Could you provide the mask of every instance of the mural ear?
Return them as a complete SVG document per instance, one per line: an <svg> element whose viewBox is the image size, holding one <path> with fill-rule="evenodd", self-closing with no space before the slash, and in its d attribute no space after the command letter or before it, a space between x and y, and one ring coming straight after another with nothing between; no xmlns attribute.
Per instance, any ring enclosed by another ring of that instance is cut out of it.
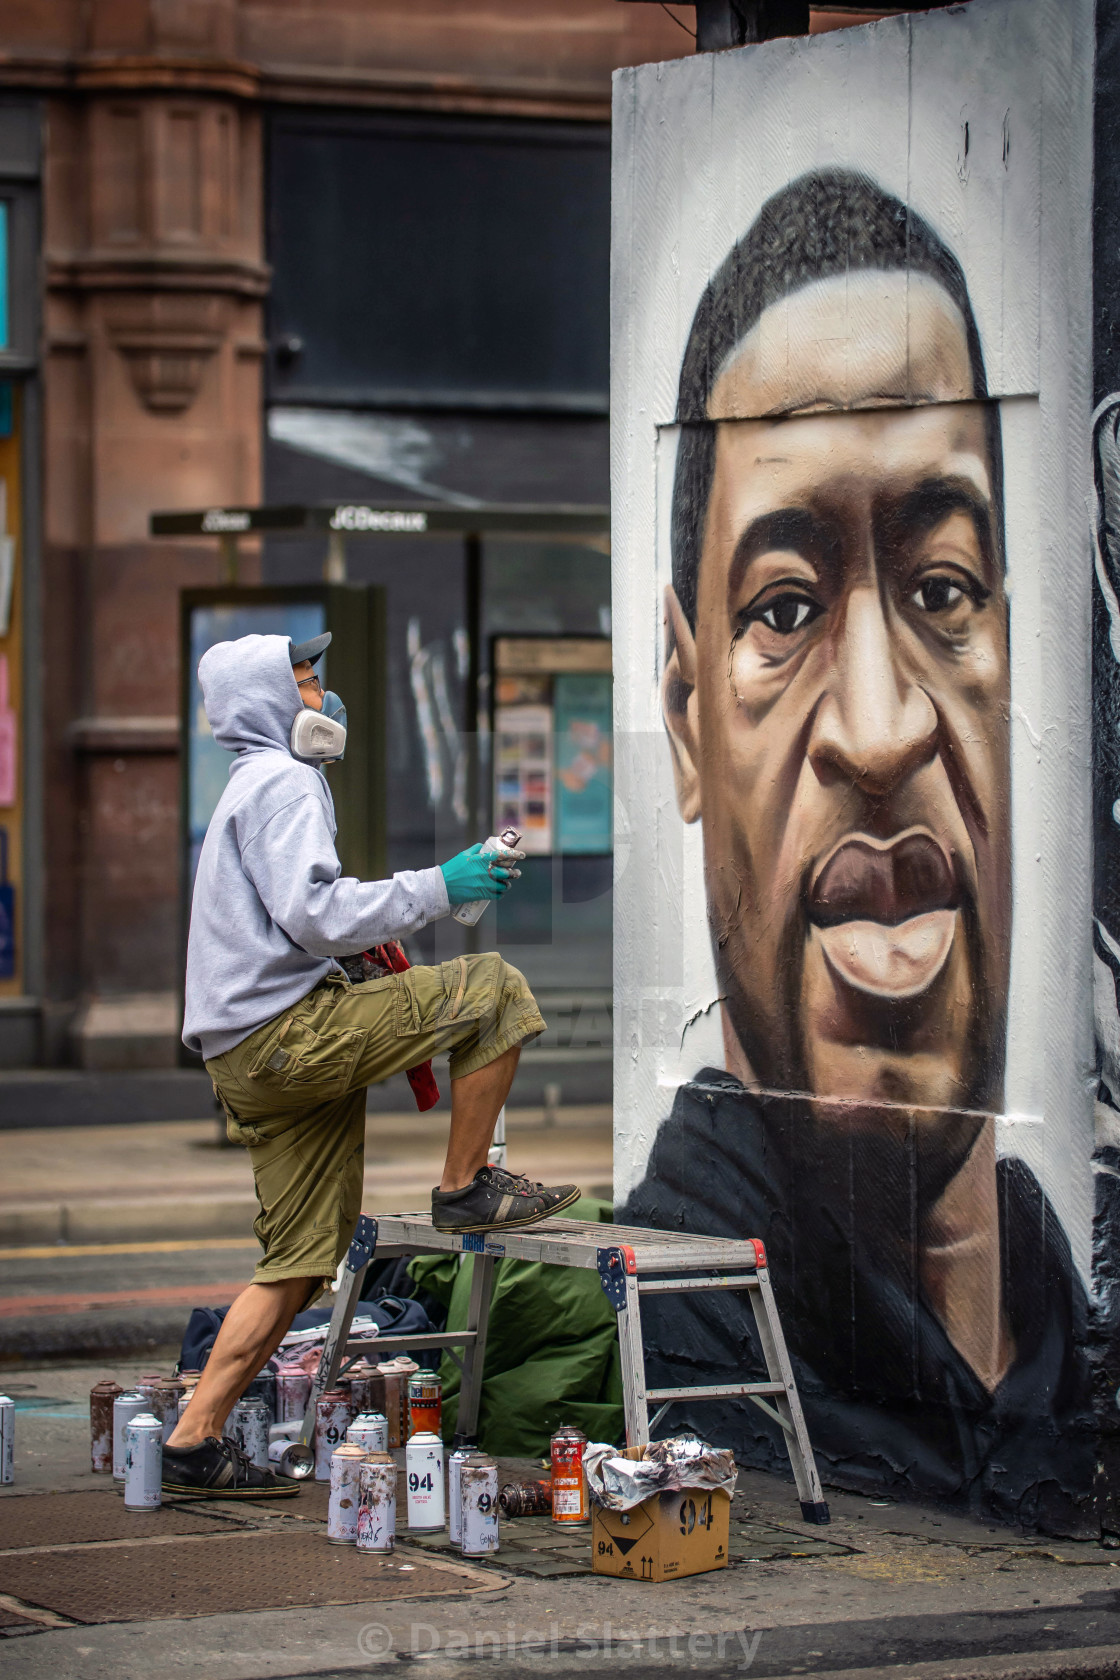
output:
<svg viewBox="0 0 1120 1680"><path fill-rule="evenodd" d="M694 635L673 588L669 586L665 592L665 670L662 682L662 711L671 746L677 798L681 816L686 823L694 823L701 815L698 767L700 757L698 707L696 689L696 656Z"/></svg>

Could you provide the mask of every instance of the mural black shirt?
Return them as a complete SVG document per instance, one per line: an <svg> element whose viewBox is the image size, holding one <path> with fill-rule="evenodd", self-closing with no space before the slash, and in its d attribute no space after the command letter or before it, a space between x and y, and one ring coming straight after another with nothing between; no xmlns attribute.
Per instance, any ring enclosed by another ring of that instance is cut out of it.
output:
<svg viewBox="0 0 1120 1680"><path fill-rule="evenodd" d="M708 1069L679 1089L670 1118L660 1126L644 1177L616 1216L623 1223L763 1240L821 1476L836 1486L934 1498L984 1514L1068 1534L1096 1532L1089 1508L1093 1458L1086 1351L1087 1299L1059 1221L1031 1172L1015 1157L997 1166L1004 1305L1015 1347L1014 1362L992 1395L950 1341L917 1282L912 1244L891 1238L859 1202L859 1187L836 1159L823 1173L812 1158L805 1105L795 1100L755 1096L726 1073ZM764 1370L747 1296L714 1293L652 1299L642 1307L648 1381L655 1387L733 1381ZM674 1427L690 1423L759 1468L789 1468L776 1429L747 1400L677 1406L669 1420Z"/></svg>

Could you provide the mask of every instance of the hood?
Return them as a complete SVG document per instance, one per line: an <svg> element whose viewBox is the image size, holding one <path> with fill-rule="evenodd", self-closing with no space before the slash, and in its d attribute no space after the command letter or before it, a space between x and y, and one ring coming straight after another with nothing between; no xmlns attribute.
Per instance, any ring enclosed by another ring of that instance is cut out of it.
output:
<svg viewBox="0 0 1120 1680"><path fill-rule="evenodd" d="M213 645L203 656L197 668L205 709L215 741L224 749L237 752L266 749L288 752L292 723L302 704L290 662L290 637L254 634Z"/></svg>

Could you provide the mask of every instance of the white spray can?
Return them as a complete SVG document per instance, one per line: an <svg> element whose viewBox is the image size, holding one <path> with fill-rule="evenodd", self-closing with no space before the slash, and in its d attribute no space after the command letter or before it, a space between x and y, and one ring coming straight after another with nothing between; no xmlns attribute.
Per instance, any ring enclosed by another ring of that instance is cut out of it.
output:
<svg viewBox="0 0 1120 1680"><path fill-rule="evenodd" d="M396 1528L396 1466L389 1453L372 1453L359 1467L359 1503L356 1544L359 1551L388 1552L393 1550Z"/></svg>
<svg viewBox="0 0 1120 1680"><path fill-rule="evenodd" d="M330 1544L354 1544L357 1538L359 1498L359 1475L366 1458L365 1450L359 1445L347 1444L340 1447L333 1453L330 1464L330 1488L327 1527L327 1539Z"/></svg>
<svg viewBox="0 0 1120 1680"><path fill-rule="evenodd" d="M448 1515L449 1537L451 1545L455 1547L461 1546L462 1521L461 1490L461 1466L465 1460L478 1452L477 1442L457 1446L448 1458Z"/></svg>
<svg viewBox="0 0 1120 1680"><path fill-rule="evenodd" d="M132 1416L125 1427L126 1442L124 1504L126 1510L143 1511L158 1507L161 1503L162 1458L163 1450L163 1420L150 1413L143 1412Z"/></svg>
<svg viewBox="0 0 1120 1680"><path fill-rule="evenodd" d="M445 1526L444 1468L443 1446L438 1436L430 1432L419 1432L408 1441L406 1449L407 1510L409 1529L418 1532L438 1531Z"/></svg>
<svg viewBox="0 0 1120 1680"><path fill-rule="evenodd" d="M483 844L482 856L494 854L512 854L509 858L510 865L515 865L524 854L516 851L522 836L512 828L508 828L499 835L488 837ZM475 926L490 902L487 898L462 903L452 911L453 919L466 926Z"/></svg>
<svg viewBox="0 0 1120 1680"><path fill-rule="evenodd" d="M461 1550L464 1556L478 1556L499 1550L498 1491L498 1470L494 1459L480 1453L473 1453L462 1462L460 1474L461 1518L460 1522Z"/></svg>
<svg viewBox="0 0 1120 1680"><path fill-rule="evenodd" d="M127 1446L125 1438L125 1428L132 1418L147 1411L147 1398L134 1390L118 1395L113 1402L113 1448L112 1471L114 1480L124 1483L126 1475L125 1461Z"/></svg>
<svg viewBox="0 0 1120 1680"><path fill-rule="evenodd" d="M11 1484L14 1480L14 1400L3 1394L0 1398L0 1484Z"/></svg>

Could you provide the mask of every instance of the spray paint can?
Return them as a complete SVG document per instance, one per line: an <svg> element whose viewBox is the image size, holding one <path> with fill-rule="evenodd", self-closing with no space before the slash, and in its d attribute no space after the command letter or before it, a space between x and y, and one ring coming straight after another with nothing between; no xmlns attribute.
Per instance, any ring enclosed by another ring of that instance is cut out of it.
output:
<svg viewBox="0 0 1120 1680"><path fill-rule="evenodd" d="M270 1425L276 1420L276 1399L277 1395L276 1374L272 1369L266 1366L251 1382L242 1398L259 1398L264 1404L268 1413L268 1421Z"/></svg>
<svg viewBox="0 0 1120 1680"><path fill-rule="evenodd" d="M90 1411L91 1469L93 1473L111 1473L113 1461L113 1402L123 1391L120 1385L110 1379L105 1379L94 1385L90 1392Z"/></svg>
<svg viewBox="0 0 1120 1680"><path fill-rule="evenodd" d="M407 1444L406 1453L407 1508L409 1529L418 1532L438 1531L444 1527L445 1517L443 1445L435 1433L423 1432L414 1435Z"/></svg>
<svg viewBox="0 0 1120 1680"><path fill-rule="evenodd" d="M113 1447L112 1470L114 1480L124 1482L126 1453L125 1428L131 1418L146 1411L145 1397L136 1391L119 1394L113 1401Z"/></svg>
<svg viewBox="0 0 1120 1680"><path fill-rule="evenodd" d="M460 1474L461 1496L461 1551L464 1556L478 1556L499 1550L498 1491L498 1470L494 1459L476 1452L462 1462Z"/></svg>
<svg viewBox="0 0 1120 1680"><path fill-rule="evenodd" d="M402 1447L402 1416L406 1394L406 1384L403 1375L394 1363L386 1363L379 1366L378 1372L381 1382L380 1405L387 1419L388 1427L388 1444L390 1451ZM377 1396L377 1386L371 1383L370 1390Z"/></svg>
<svg viewBox="0 0 1120 1680"><path fill-rule="evenodd" d="M522 836L512 828L508 828L499 835L488 837L482 847L482 855L516 850ZM475 926L489 903L488 898L463 903L452 911L453 918L464 926ZM516 860L510 859L510 866L516 868Z"/></svg>
<svg viewBox="0 0 1120 1680"><path fill-rule="evenodd" d="M359 1470L359 1502L356 1543L358 1551L387 1552L393 1551L396 1529L396 1466L389 1453L374 1453L367 1456Z"/></svg>
<svg viewBox="0 0 1120 1680"><path fill-rule="evenodd" d="M327 1523L327 1538L329 1543L337 1545L351 1545L356 1543L359 1499L359 1473L367 1455L360 1446L343 1444L332 1454L330 1468L330 1488Z"/></svg>
<svg viewBox="0 0 1120 1680"><path fill-rule="evenodd" d="M478 1442L469 1442L456 1447L451 1453L448 1459L448 1514L449 1536L451 1545L457 1547L461 1546L461 1487L460 1474L462 1463L478 1451Z"/></svg>
<svg viewBox="0 0 1120 1680"><path fill-rule="evenodd" d="M314 1469L314 1455L312 1449L300 1442L278 1438L269 1442L268 1455L269 1466L276 1474L288 1479L301 1480L312 1477Z"/></svg>
<svg viewBox="0 0 1120 1680"><path fill-rule="evenodd" d="M348 1397L344 1391L336 1389L325 1392L317 1401L314 1440L315 1466L315 1480L329 1482L331 1457L335 1450L344 1443L350 1420Z"/></svg>
<svg viewBox="0 0 1120 1680"><path fill-rule="evenodd" d="M576 1428L562 1427L551 1437L552 1495L552 1519L555 1524L579 1524L589 1521L587 1488L582 1459L587 1437Z"/></svg>
<svg viewBox="0 0 1120 1680"><path fill-rule="evenodd" d="M161 1405L164 1430L163 1445L167 1444L177 1424L186 1392L186 1388L179 1378L172 1376L163 1383L159 1392L159 1400Z"/></svg>
<svg viewBox="0 0 1120 1680"><path fill-rule="evenodd" d="M552 1482L541 1480L506 1483L499 1491L498 1501L501 1514L508 1518L537 1515L550 1515L552 1510Z"/></svg>
<svg viewBox="0 0 1120 1680"><path fill-rule="evenodd" d="M360 1445L367 1453L374 1452L382 1453L388 1451L388 1426L386 1418L380 1413L362 1413L349 1426L346 1433L346 1443Z"/></svg>
<svg viewBox="0 0 1120 1680"><path fill-rule="evenodd" d="M0 1484L11 1484L14 1480L14 1420L15 1408L13 1398L0 1394Z"/></svg>
<svg viewBox="0 0 1120 1680"><path fill-rule="evenodd" d="M372 1392L372 1386L376 1384L377 1374L376 1367L363 1357L351 1366L348 1373L352 1403L355 1408L355 1417L378 1410L378 1401L380 1397Z"/></svg>
<svg viewBox="0 0 1120 1680"><path fill-rule="evenodd" d="M246 1453L252 1463L260 1468L266 1468L268 1464L269 1424L266 1405L259 1397L248 1397L238 1401L233 1408L227 1421L225 1434Z"/></svg>
<svg viewBox="0 0 1120 1680"><path fill-rule="evenodd" d="M143 1511L158 1507L161 1503L163 1432L162 1420L150 1413L142 1412L131 1417L125 1427L125 1471L124 1504L126 1510Z"/></svg>
<svg viewBox="0 0 1120 1680"><path fill-rule="evenodd" d="M416 1433L432 1433L438 1436L441 1432L442 1410L442 1382L440 1376L433 1370L421 1370L408 1378L409 1438Z"/></svg>
<svg viewBox="0 0 1120 1680"><path fill-rule="evenodd" d="M276 1421L281 1423L304 1418L311 1390L311 1378L300 1365L293 1363L281 1364L276 1374Z"/></svg>

